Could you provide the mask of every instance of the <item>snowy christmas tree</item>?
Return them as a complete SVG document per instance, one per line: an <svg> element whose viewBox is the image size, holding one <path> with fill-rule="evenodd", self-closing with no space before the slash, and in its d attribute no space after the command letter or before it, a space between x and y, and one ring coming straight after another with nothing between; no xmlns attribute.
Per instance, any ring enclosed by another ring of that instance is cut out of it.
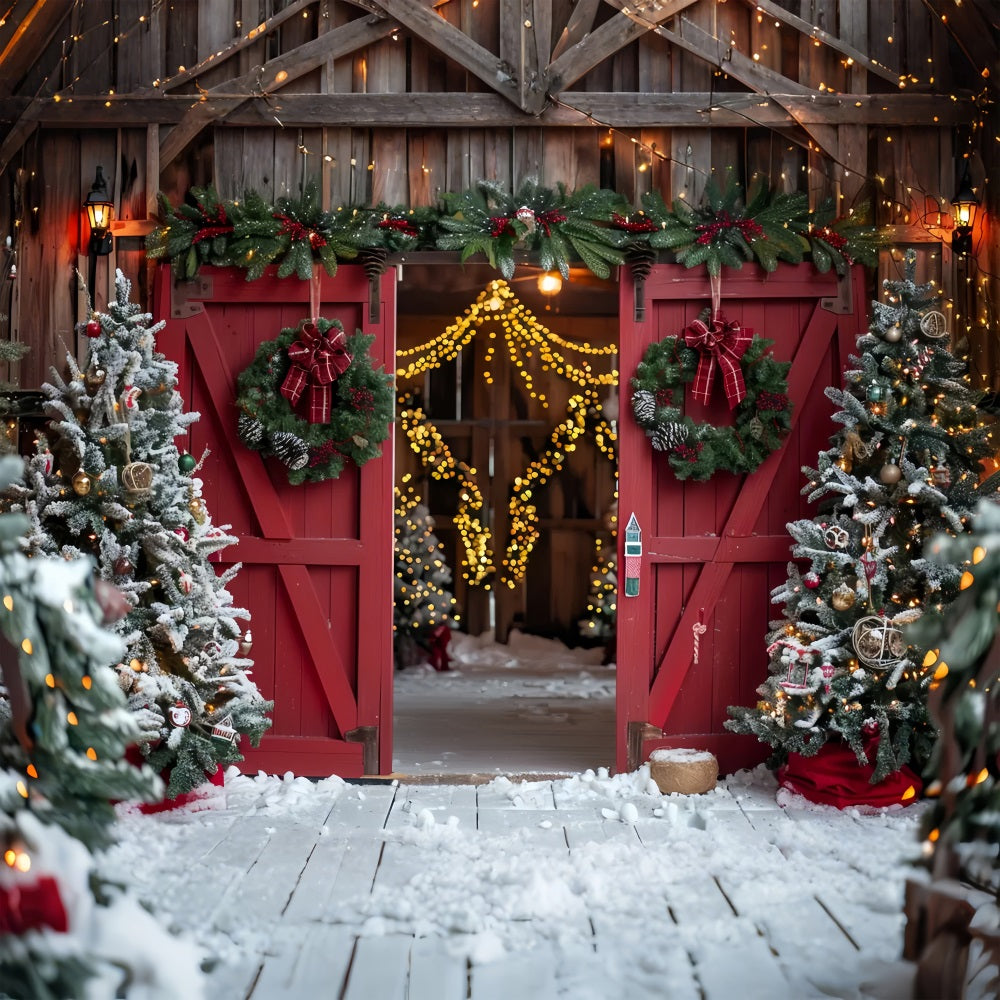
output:
<svg viewBox="0 0 1000 1000"><path fill-rule="evenodd" d="M136 902L96 878L91 851L111 843L114 812L111 799L153 800L162 792L158 777L123 760L126 747L140 736L135 718L127 709L111 665L123 655L123 642L102 624L127 609L120 593L104 581L93 582L90 561L24 557L18 539L28 522L22 515L0 515L0 915L0 993L5 996L58 1000L67 996L114 996L124 980L149 990L142 995L166 997L177 984L198 975L196 955L186 955ZM19 458L0 458L0 489L7 488L23 469ZM172 969L158 972L148 964L159 948L170 958Z"/></svg>
<svg viewBox="0 0 1000 1000"><path fill-rule="evenodd" d="M941 735L927 774L932 805L923 819L923 831L933 849L932 869L937 877L952 877L958 868L963 878L997 889L1000 884L1000 767L1000 621L997 610L1000 599L1000 505L983 500L975 512L972 535L956 537L941 536L931 542L926 553L935 563L962 567L961 595L946 611L927 614L906 632L906 639L927 650L923 666L932 674L929 708Z"/></svg>
<svg viewBox="0 0 1000 1000"><path fill-rule="evenodd" d="M821 506L816 516L787 526L794 541L787 583L772 591L772 600L785 606L785 619L773 623L768 639L769 676L760 688L757 706L731 708L727 728L752 735L774 747L770 765L781 763L792 753L814 756L828 740L840 738L862 764L874 764L871 782L878 782L913 759L919 767L929 754L935 736L927 714L927 687L934 669L925 665L923 652L908 645L902 629L930 609L941 611L957 597L962 570L959 565L934 563L923 557L924 540L942 531L957 535L967 530L976 501L995 490L992 481L980 485L981 459L992 452L963 364L948 350L945 317L935 309L930 285L914 283L915 254L907 253L905 280L884 282L888 301L874 303L870 331L860 336L843 388L828 388L825 393L839 408L833 419L842 425L814 469L804 468L809 481L802 491Z"/></svg>
<svg viewBox="0 0 1000 1000"><path fill-rule="evenodd" d="M409 487L405 490L396 487L395 528L394 631L394 651L397 666L411 665L423 658L429 658L438 669L447 669L447 643L451 629L456 627L459 620L456 600L448 588L452 581L452 575L434 531L434 522L427 508Z"/></svg>
<svg viewBox="0 0 1000 1000"><path fill-rule="evenodd" d="M269 723L266 703L248 676L249 633L241 625L250 615L234 605L227 586L239 570L237 565L218 576L208 556L236 542L224 528L214 525L203 501L194 456L179 452L175 441L199 415L183 412L174 363L155 350L156 327L130 298L130 284L118 272L115 303L86 323L91 348L82 370L70 356L68 381L55 372L45 387L49 443L29 463L26 489L16 496L16 507L29 515L29 552L93 557L101 578L123 590L131 609L117 627L128 648L118 665L120 683L142 731L141 746L148 762L159 771L169 771L168 795L173 797L200 785L221 766L241 759L237 740L244 734L256 745Z"/></svg>

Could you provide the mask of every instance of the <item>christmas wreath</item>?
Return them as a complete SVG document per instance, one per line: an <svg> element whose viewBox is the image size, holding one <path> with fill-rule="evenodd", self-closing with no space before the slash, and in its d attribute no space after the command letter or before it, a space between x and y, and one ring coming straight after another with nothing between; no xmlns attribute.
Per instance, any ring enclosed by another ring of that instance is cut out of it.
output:
<svg viewBox="0 0 1000 1000"><path fill-rule="evenodd" d="M697 320L679 337L668 337L649 346L631 381L633 414L656 450L666 452L678 479L708 480L719 469L737 474L753 472L782 442L790 429L791 408L786 378L790 363L777 361L768 350L773 342L718 316L710 322ZM694 382L692 394L696 401L708 403L716 367L720 370L734 422L726 426L698 423L682 412L684 386Z"/></svg>
<svg viewBox="0 0 1000 1000"><path fill-rule="evenodd" d="M278 338L261 344L252 363L237 377L238 435L247 447L278 459L288 467L288 481L293 484L339 477L347 458L359 466L381 454L380 443L387 439L395 410L391 376L373 367L368 350L374 338L359 332L347 338L339 321L320 318L283 330Z"/></svg>

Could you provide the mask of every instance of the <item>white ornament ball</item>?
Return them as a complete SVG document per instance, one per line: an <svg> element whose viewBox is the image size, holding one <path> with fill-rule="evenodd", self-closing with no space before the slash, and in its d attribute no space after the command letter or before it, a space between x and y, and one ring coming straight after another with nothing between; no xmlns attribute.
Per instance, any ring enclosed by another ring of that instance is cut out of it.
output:
<svg viewBox="0 0 1000 1000"><path fill-rule="evenodd" d="M896 324L887 329L884 335L884 339L888 342L895 343L901 340L902 336L902 328L897 324Z"/></svg>

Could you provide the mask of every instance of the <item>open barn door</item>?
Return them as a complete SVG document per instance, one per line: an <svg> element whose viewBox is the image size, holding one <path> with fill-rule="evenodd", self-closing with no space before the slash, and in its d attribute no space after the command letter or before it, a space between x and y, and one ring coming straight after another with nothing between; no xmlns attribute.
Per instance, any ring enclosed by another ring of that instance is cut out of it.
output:
<svg viewBox="0 0 1000 1000"><path fill-rule="evenodd" d="M727 705L755 703L755 688L767 675L766 630L776 611L770 604L770 590L785 581L791 541L784 525L806 513L801 465L814 462L834 430L831 404L822 393L826 386L841 383L848 356L866 322L865 274L857 267L843 280L805 265L783 267L769 276L755 265L722 274L722 312L772 342L775 357L791 362L788 380L793 422L790 437L752 474L740 477L721 471L705 482L678 481L663 454L655 451L631 415L629 381L649 344L681 333L711 301L708 274L675 265L656 265L644 286L645 309L636 307L634 282L623 268L621 287L621 382L619 525L633 527L619 533L617 730L617 769L634 769L658 747L689 747L713 751L726 772L763 761L766 750L752 738L723 730ZM721 424L731 420L720 380L707 407L693 403L688 385L684 409L694 420ZM628 587L629 558L638 569L637 581Z"/></svg>
<svg viewBox="0 0 1000 1000"><path fill-rule="evenodd" d="M391 438L382 444L382 455L359 468L348 462L339 479L290 487L283 466L245 448L236 435L236 376L250 363L259 345L309 316L309 282L268 275L250 284L239 271L205 267L194 282L175 284L168 267L158 271L155 300L157 315L168 322L158 341L161 351L180 365L180 389L188 408L202 414L192 429L188 450L197 457L210 450L202 472L205 500L216 523L230 524L240 544L224 551L220 569L238 560L244 566L230 587L236 604L251 610L253 677L265 697L274 699L273 725L256 751L244 745L245 770L313 776L353 776L391 770L392 686L393 447ZM370 351L373 363L393 372L395 356L395 271L388 272L374 290L381 301L370 301L370 283L360 266L341 266L335 278L321 277L319 314L376 337Z"/></svg>

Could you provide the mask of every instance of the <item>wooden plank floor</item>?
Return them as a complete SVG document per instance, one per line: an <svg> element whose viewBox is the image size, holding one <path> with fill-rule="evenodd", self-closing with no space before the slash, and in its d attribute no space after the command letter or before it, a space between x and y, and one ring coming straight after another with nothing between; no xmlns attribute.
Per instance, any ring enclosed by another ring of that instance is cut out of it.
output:
<svg viewBox="0 0 1000 1000"><path fill-rule="evenodd" d="M597 790L591 798L550 779L520 784L448 785L393 783L348 784L329 794L302 795L301 805L269 815L267 802L239 802L220 811L128 820L133 823L161 823L176 838L170 850L184 874L159 901L177 916L178 926L211 928L213 940L231 943L210 971L206 995L216 1000L275 1000L320 997L335 1000L544 1000L612 997L587 977L621 960L622 942L645 936L664 992L630 992L630 997L712 1000L860 995L845 992L845 970L860 966L875 941L885 959L886 944L900 935L900 915L875 894L871 907L844 897L829 870L830 820L817 824L814 813L778 808L772 792L736 786L706 798L637 796L635 811L620 817L623 802ZM488 877L530 905L545 894L517 882L517 852L543 856L561 886L606 857L609 867L622 864L622 852L668 875L626 912L590 905L586 890L567 900L559 935L530 934L531 912L506 918L524 922L527 944L479 955L473 946L453 947L464 933L461 900L444 901L422 930L416 913L393 913L385 901L413 899L413 886L431 877L427 838L441 837L443 864L493 852ZM835 819L840 852L848 857L844 877L877 879L888 858L872 846L879 820L840 814ZM763 891L752 876L756 866L772 874L795 852L827 862L823 875ZM710 870L685 862L684 840L710 841L721 861ZM441 933L450 918L455 929Z"/></svg>

